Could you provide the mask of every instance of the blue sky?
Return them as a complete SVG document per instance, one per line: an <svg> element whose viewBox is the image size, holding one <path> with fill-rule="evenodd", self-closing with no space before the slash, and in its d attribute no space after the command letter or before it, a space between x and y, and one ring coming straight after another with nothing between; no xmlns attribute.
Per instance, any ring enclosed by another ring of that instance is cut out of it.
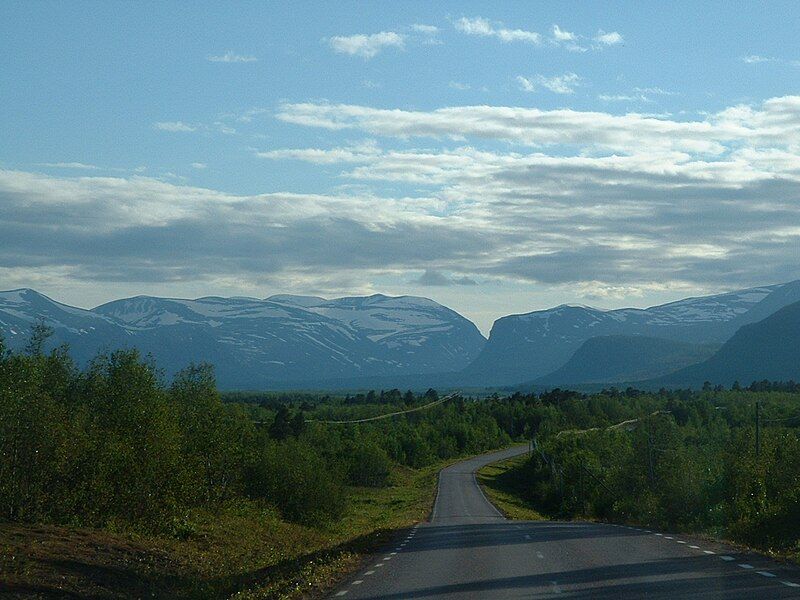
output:
<svg viewBox="0 0 800 600"><path fill-rule="evenodd" d="M81 307L136 293L182 296L242 294L262 297L281 292L335 295L378 292L419 294L434 298L473 318L484 331L501 315L572 301L602 306L647 305L689 295L798 278L800 147L800 11L794 3L640 3L233 3L5 3L0 8L0 230L0 288L29 286Z"/></svg>

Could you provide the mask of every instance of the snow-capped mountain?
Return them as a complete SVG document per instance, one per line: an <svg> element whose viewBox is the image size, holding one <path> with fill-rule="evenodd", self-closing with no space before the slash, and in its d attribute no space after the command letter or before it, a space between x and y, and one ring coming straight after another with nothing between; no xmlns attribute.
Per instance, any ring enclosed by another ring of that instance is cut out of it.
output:
<svg viewBox="0 0 800 600"><path fill-rule="evenodd" d="M686 299L645 309L602 310L584 306L562 305L551 309L504 317L495 321L486 345L477 360L464 371L465 380L484 385L509 384L530 381L551 373L566 363L586 340L599 336L622 335L639 335L691 343L724 343L742 326L760 320L791 303L800 300L800 280L790 283L753 288L710 296Z"/></svg>
<svg viewBox="0 0 800 600"><path fill-rule="evenodd" d="M207 297L194 300L172 299L140 296L111 302L89 311L62 305L32 290L0 291L0 330L11 347L21 347L33 322L41 317L55 329L55 342L68 342L78 360L83 362L100 350L134 346L154 356L158 365L171 374L194 360L214 363L221 387L264 388L276 382L416 374L462 369L476 357L485 341L474 324L450 309L424 298L375 296L326 300L322 298L282 295L264 299Z"/></svg>
<svg viewBox="0 0 800 600"><path fill-rule="evenodd" d="M618 345L642 354L641 343L618 336L658 338L661 352L666 342L722 345L742 326L762 320L787 305L800 300L800 281L678 301L645 309L602 310L584 306L568 305L497 319L487 342L471 321L429 299L408 296L390 297L381 295L327 299L309 296L276 295L265 299L208 297L191 300L140 296L111 302L90 310L69 307L29 289L0 292L0 333L9 347L20 350L28 340L31 325L41 318L55 330L53 343L69 343L73 357L82 364L101 351L135 347L145 354L151 354L169 376L192 361L214 363L221 388L260 389L314 385L337 387L336 380L351 387L380 382L379 387L444 385L448 386L509 385L532 381L562 368L587 340L602 337L624 356ZM687 364L703 356L676 356L668 344L670 362ZM645 368L634 363L614 365L621 374ZM655 362L666 362L662 355L649 348ZM662 365L646 364L658 374ZM602 352L613 352L608 345Z"/></svg>

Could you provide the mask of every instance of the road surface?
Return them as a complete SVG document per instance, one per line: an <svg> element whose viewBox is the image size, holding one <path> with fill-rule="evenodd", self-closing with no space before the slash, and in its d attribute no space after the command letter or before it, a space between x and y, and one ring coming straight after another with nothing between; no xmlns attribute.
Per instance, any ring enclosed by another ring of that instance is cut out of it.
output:
<svg viewBox="0 0 800 600"><path fill-rule="evenodd" d="M335 591L331 598L388 600L426 597L439 600L474 598L547 598L552 597L604 599L631 598L664 598L743 599L800 598L800 571L794 567L782 565L754 553L741 554L730 547L687 536L598 523L506 520L486 498L475 480L475 471L487 464L525 452L524 446L476 457L442 470L437 498L430 522L415 526Z"/></svg>

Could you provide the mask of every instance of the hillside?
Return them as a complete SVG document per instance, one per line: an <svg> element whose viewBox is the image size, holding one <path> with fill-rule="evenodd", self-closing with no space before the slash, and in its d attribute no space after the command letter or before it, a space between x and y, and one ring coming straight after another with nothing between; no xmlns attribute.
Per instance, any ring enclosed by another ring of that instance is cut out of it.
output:
<svg viewBox="0 0 800 600"><path fill-rule="evenodd" d="M731 385L736 381L745 384L766 379L772 381L800 381L800 302L794 302L759 322L744 326L710 358L703 362L683 369L667 376L649 381L650 386L680 387L685 386L698 387L707 381L713 384Z"/></svg>
<svg viewBox="0 0 800 600"><path fill-rule="evenodd" d="M565 386L570 384L631 382L660 376L701 361L713 354L715 346L692 344L671 340L641 336L610 335L591 338L583 343L567 363L552 373L534 381L533 384L548 386Z"/></svg>

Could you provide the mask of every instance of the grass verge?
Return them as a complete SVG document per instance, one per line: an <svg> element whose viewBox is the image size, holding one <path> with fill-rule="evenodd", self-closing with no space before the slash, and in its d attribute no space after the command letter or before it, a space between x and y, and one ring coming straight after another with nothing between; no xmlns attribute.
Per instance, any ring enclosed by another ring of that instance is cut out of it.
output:
<svg viewBox="0 0 800 600"><path fill-rule="evenodd" d="M36 525L0 524L0 594L21 598L234 598L241 600L268 598L309 598L318 596L360 563L364 556L388 541L393 533L428 517L435 495L437 474L442 464L415 470L397 467L392 474L392 485L381 489L353 488L347 512L340 521L325 527L314 528L283 522L271 508L251 502L224 507L217 513L197 512L186 515L172 536L146 536L130 532L115 533L103 530Z"/></svg>
<svg viewBox="0 0 800 600"><path fill-rule="evenodd" d="M527 453L506 460L490 464L482 468L477 472L476 477L490 501L507 517L511 519L528 520L541 520L546 519L524 500L517 473L515 469L523 464L528 458Z"/></svg>

